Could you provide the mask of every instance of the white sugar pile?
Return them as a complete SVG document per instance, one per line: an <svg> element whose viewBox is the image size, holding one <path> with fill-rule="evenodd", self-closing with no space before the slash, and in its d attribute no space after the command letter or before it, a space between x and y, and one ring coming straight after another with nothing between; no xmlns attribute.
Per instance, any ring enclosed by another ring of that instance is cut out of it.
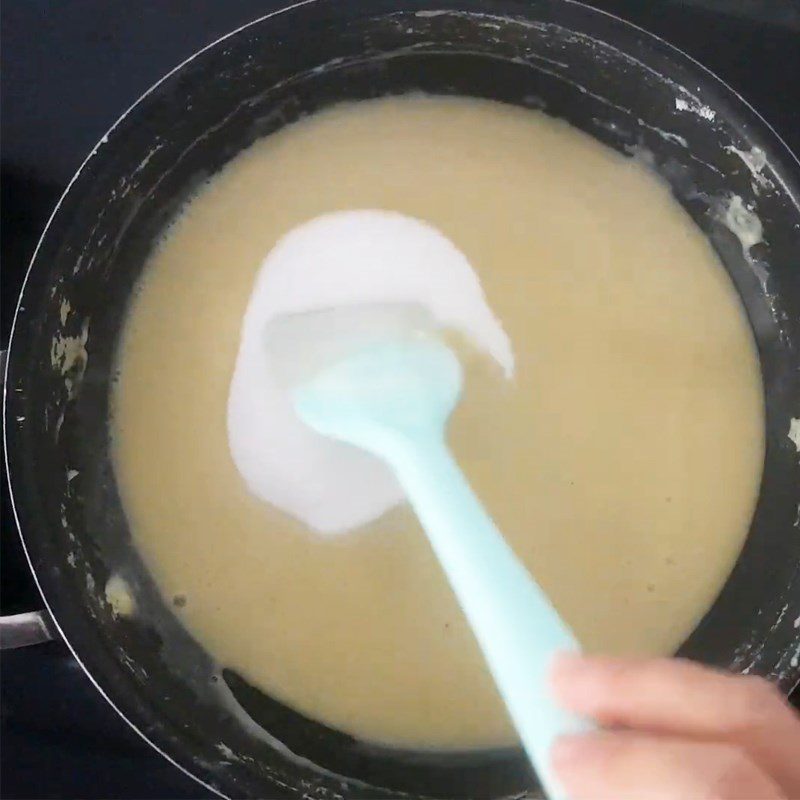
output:
<svg viewBox="0 0 800 800"><path fill-rule="evenodd" d="M403 493L389 469L372 456L350 446L333 442L308 429L295 415L284 383L271 371L265 339L269 322L285 314L366 304L412 303L424 306L439 326L459 330L477 348L496 360L509 378L515 365L510 341L489 307L478 278L465 256L439 231L425 222L396 213L376 210L358 210L326 214L296 227L280 240L262 263L243 321L239 351L228 400L228 434L232 458L252 493L322 533L341 533L372 521L403 500Z"/></svg>

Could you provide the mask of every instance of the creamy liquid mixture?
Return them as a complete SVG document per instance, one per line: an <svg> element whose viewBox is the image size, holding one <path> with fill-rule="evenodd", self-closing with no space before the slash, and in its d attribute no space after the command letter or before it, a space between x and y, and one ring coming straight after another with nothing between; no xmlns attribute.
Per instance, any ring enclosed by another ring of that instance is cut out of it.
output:
<svg viewBox="0 0 800 800"><path fill-rule="evenodd" d="M505 744L515 738L473 639L413 516L404 505L349 535L323 537L249 494L229 455L226 406L244 313L260 263L285 231L321 213L350 208L393 209L434 224L466 254L513 345L517 367L511 382L485 357L467 357L465 391L449 427L455 455L497 523L588 649L614 653L670 653L709 607L741 548L757 493L763 450L762 394L755 345L735 291L708 243L662 184L643 169L561 122L533 112L477 100L406 97L335 107L260 141L236 159L193 200L154 256L129 319L115 398L115 466L136 543L167 598L177 597L176 614L215 658L298 711L362 737L410 746L447 747Z"/></svg>

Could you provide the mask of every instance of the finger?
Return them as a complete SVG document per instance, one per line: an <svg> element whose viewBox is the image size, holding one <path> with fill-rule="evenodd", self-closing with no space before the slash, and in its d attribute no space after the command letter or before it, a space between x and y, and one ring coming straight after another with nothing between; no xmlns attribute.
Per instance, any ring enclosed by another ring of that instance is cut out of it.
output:
<svg viewBox="0 0 800 800"><path fill-rule="evenodd" d="M590 715L604 724L670 730L705 735L747 731L774 726L777 715L785 723L792 718L774 689L760 679L731 675L680 659L625 659L563 655L556 660L552 676L554 690L559 700L571 710Z"/></svg>
<svg viewBox="0 0 800 800"><path fill-rule="evenodd" d="M718 739L742 746L787 789L800 794L800 719L774 688L763 679L747 676L734 676L680 659L622 659L599 657L562 656L557 660L552 673L553 689L559 701L568 709L593 718L606 727L621 726L655 732L709 739Z"/></svg>
<svg viewBox="0 0 800 800"><path fill-rule="evenodd" d="M567 795L573 800L786 800L786 796L777 784L740 750L732 745L676 739L632 732L607 732L565 737L556 742L552 754L552 766Z"/></svg>

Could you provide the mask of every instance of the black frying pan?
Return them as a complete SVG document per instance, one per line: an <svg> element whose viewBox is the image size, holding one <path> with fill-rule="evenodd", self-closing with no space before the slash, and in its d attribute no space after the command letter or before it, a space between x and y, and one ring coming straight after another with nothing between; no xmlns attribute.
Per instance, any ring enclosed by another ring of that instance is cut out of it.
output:
<svg viewBox="0 0 800 800"><path fill-rule="evenodd" d="M601 12L564 0L440 0L308 0L242 28L201 51L164 78L119 120L93 151L64 194L33 258L16 315L6 376L5 431L13 502L26 551L48 606L44 625L59 630L100 691L153 746L199 780L227 796L336 798L419 797L501 797L536 786L520 752L502 751L440 755L384 750L308 720L257 691L229 670L219 681L206 654L175 621L132 548L109 457L108 408L115 352L127 304L156 235L196 187L248 144L305 114L335 102L417 90L472 95L546 109L622 152L644 152L715 247L742 297L758 343L766 398L767 449L760 498L742 555L716 603L681 649L683 656L768 676L788 691L800 675L800 454L788 433L800 410L800 165L774 133L742 99L691 59L656 38ZM762 241L747 251L720 214L735 194L763 223ZM132 620L114 617L102 590L111 573L120 573L132 584L140 612ZM85 350L64 369L52 353L54 337L79 337L85 332ZM744 164L742 154L763 151L764 166ZM24 635L32 630L4 623L4 631ZM233 702L245 709L252 721L245 725ZM73 309L62 323L62 302Z"/></svg>

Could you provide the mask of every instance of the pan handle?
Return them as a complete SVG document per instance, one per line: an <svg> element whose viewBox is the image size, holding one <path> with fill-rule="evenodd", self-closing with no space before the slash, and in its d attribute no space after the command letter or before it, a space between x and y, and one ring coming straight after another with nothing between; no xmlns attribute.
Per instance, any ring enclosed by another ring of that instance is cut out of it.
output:
<svg viewBox="0 0 800 800"><path fill-rule="evenodd" d="M47 611L42 610L9 615L0 617L0 650L12 649L44 643L55 639L55 628Z"/></svg>
<svg viewBox="0 0 800 800"><path fill-rule="evenodd" d="M51 641L55 638L55 627L48 612L43 610L0 616L0 650L19 648ZM4 386L6 369L7 350L0 350L0 385Z"/></svg>

